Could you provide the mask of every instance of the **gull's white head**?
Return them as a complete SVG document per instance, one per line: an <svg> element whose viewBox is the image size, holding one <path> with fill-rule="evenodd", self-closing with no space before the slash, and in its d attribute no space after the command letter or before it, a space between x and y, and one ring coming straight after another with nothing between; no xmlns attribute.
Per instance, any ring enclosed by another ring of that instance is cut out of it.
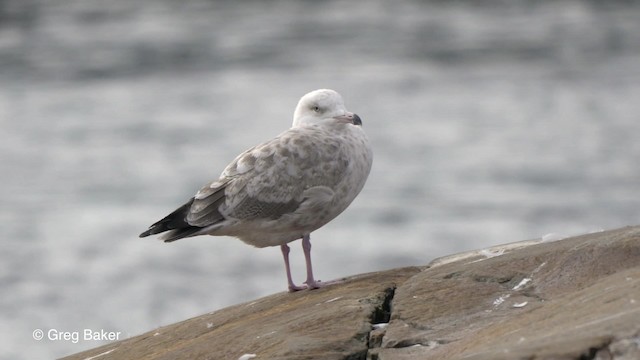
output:
<svg viewBox="0 0 640 360"><path fill-rule="evenodd" d="M333 90L327 89L319 89L306 94L299 101L294 114L292 127L298 127L308 125L318 124L326 122L350 123L354 125L361 125L362 123L359 116L346 110L343 100L340 94Z"/></svg>

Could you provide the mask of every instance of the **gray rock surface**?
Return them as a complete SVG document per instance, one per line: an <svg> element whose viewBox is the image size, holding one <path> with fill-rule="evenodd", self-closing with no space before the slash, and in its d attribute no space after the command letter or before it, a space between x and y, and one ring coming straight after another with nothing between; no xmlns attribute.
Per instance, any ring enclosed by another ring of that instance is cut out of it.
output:
<svg viewBox="0 0 640 360"><path fill-rule="evenodd" d="M68 359L240 359L244 354L246 359L475 359L640 359L640 226L636 226L579 236L553 242L527 241L459 254L434 260L429 266L397 269L351 277L340 283L316 290L277 294L156 329L147 333L67 357Z"/></svg>

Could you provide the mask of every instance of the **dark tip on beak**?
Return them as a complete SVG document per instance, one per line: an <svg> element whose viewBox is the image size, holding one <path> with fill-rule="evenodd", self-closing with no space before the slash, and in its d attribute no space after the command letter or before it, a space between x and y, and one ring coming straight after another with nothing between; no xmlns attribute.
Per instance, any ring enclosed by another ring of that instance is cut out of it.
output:
<svg viewBox="0 0 640 360"><path fill-rule="evenodd" d="M356 114L353 114L353 118L352 123L355 125L361 126L362 125L362 121L360 117Z"/></svg>

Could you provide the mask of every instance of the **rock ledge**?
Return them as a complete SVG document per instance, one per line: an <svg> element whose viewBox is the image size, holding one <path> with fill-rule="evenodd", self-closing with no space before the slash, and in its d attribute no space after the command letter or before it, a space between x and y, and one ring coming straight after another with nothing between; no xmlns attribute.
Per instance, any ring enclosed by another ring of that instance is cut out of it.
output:
<svg viewBox="0 0 640 360"><path fill-rule="evenodd" d="M373 360L408 359L640 359L640 225L574 237L552 242L526 241L440 258L423 267L410 267L349 277L343 283L316 290L293 293L280 293L156 329L147 333L70 356L66 359L307 359L369 359Z"/></svg>

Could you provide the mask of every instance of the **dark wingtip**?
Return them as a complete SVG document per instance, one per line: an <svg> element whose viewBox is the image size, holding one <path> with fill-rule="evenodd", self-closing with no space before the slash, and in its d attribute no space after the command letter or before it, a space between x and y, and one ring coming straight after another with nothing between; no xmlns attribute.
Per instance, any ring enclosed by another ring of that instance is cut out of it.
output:
<svg viewBox="0 0 640 360"><path fill-rule="evenodd" d="M158 225L163 225L161 224L163 223L159 222L152 225L145 231L140 234L139 237L142 238L152 235L154 235L168 230L170 230Z"/></svg>
<svg viewBox="0 0 640 360"><path fill-rule="evenodd" d="M186 221L185 219L190 207L194 200L192 197L189 201L162 219L151 225L146 231L142 232L139 236L141 238L161 233L172 230L179 229L185 227L191 227Z"/></svg>

